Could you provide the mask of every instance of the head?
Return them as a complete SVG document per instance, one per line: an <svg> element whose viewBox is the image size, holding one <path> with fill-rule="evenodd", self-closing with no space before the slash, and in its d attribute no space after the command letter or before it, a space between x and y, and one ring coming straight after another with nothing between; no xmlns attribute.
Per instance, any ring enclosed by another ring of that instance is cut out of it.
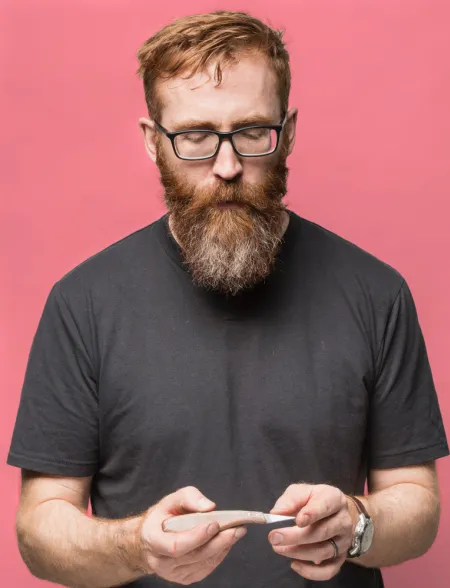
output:
<svg viewBox="0 0 450 588"><path fill-rule="evenodd" d="M282 35L248 14L222 11L214 13L181 18L162 29L144 43L138 52L149 117L139 119L148 154L159 168L171 229L180 246L186 263L196 283L202 286L231 293L253 286L269 275L275 262L286 221L284 199L288 173L286 161L295 144L296 109L288 110L290 83L289 57L282 41ZM276 127L272 129L252 129L233 137L233 143L228 136L218 145L214 136L196 133L182 135L175 139L169 133L192 130L232 131L255 125ZM266 142L266 149L243 148L249 141L253 146L257 140ZM182 159L189 155L209 157L204 159ZM198 144L211 146L206 150Z"/></svg>

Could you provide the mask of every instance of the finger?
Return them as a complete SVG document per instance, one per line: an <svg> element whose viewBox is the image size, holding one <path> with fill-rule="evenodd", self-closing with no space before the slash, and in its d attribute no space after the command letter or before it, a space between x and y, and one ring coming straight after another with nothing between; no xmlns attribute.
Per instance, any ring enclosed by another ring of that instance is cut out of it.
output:
<svg viewBox="0 0 450 588"><path fill-rule="evenodd" d="M195 486L189 486L180 489L164 497L158 504L158 510L164 510L165 514L171 514L173 515L184 514L188 512L209 511L215 507L215 503L202 494Z"/></svg>
<svg viewBox="0 0 450 588"><path fill-rule="evenodd" d="M282 556L306 562L312 562L317 565L322 563L335 557L335 551L334 546L328 541L324 542L298 546L274 546L274 551ZM344 554L350 546L343 537L334 537L334 541L336 544L338 551L338 556Z"/></svg>
<svg viewBox="0 0 450 588"><path fill-rule="evenodd" d="M269 513L292 514L297 514L301 508L307 504L311 496L314 486L306 484L291 484L278 499Z"/></svg>
<svg viewBox="0 0 450 588"><path fill-rule="evenodd" d="M177 565L173 572L177 577L182 578L183 583L191 583L201 581L223 562L234 544L246 534L246 527L237 527L237 528L221 532L218 537L214 538L211 543L215 542L214 550L211 550L209 543L207 548L202 548L196 551L196 557L201 557L196 561L190 562L191 558L190 555L184 557L180 559L181 565ZM225 549L216 539L221 539L220 535L226 537Z"/></svg>
<svg viewBox="0 0 450 588"><path fill-rule="evenodd" d="M246 534L247 530L243 525L238 527L226 530L219 533L205 545L195 549L181 558L179 562L182 565L188 565L200 562L214 561L219 555L225 551L228 552L235 543Z"/></svg>
<svg viewBox="0 0 450 588"><path fill-rule="evenodd" d="M214 558L210 558L207 562L198 562L177 567L174 572L183 582L184 584L188 584L201 581L202 580L212 573L212 571L220 565L229 553L230 547L217 554Z"/></svg>
<svg viewBox="0 0 450 588"><path fill-rule="evenodd" d="M296 525L289 527L275 529L269 533L268 537L271 544L280 546L283 545L300 545L318 543L342 535L350 535L351 524L349 520L343 516L338 515L334 515L326 519L324 519L305 528L301 528Z"/></svg>
<svg viewBox="0 0 450 588"><path fill-rule="evenodd" d="M143 526L142 537L147 547L151 552L164 556L175 558L181 557L211 540L220 531L220 527L217 521L206 524L197 525L191 529L179 532L162 531L162 523L165 519L167 514L162 511L155 510L148 517Z"/></svg>
<svg viewBox="0 0 450 588"><path fill-rule="evenodd" d="M304 578L315 581L324 581L332 579L340 570L345 560L345 555L329 563L324 563L319 566L305 562L295 560L291 562L291 567L293 570Z"/></svg>
<svg viewBox="0 0 450 588"><path fill-rule="evenodd" d="M296 521L300 527L305 527L339 512L347 503L343 494L338 488L326 485L318 485L314 487L309 500L301 509L297 516Z"/></svg>
<svg viewBox="0 0 450 588"><path fill-rule="evenodd" d="M189 530L175 533L163 531L162 525L168 516L189 512L208 511L216 505L207 499L196 487L188 486L166 496L151 509L143 525L142 532L143 541L148 545L150 550L160 555L171 557L179 557L204 544L217 534L220 529L219 524L215 522L208 524L200 524Z"/></svg>

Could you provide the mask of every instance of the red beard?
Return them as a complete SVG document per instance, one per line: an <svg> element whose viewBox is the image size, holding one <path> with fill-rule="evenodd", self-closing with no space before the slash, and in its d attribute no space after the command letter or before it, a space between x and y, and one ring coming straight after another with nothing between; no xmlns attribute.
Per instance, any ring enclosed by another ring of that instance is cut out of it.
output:
<svg viewBox="0 0 450 588"><path fill-rule="evenodd" d="M184 184L168 163L157 146L157 162L161 175L161 182L165 190L164 197L170 216L170 226L182 250L184 260L196 285L210 289L232 294L253 286L266 278L273 268L282 238L283 212L287 209L282 202L287 190L286 146L282 151L279 161L273 169L267 172L263 182L257 185L248 185L239 180L232 182L221 181L214 189L201 189ZM220 206L224 202L234 203L234 206Z"/></svg>

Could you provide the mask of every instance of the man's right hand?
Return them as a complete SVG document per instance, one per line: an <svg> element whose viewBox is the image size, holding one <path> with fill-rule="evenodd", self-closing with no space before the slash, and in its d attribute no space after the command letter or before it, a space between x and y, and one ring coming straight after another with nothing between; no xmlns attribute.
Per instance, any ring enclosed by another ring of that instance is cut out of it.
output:
<svg viewBox="0 0 450 588"><path fill-rule="evenodd" d="M197 488L190 486L181 489L165 497L155 505L145 514L139 533L138 543L140 552L140 563L149 573L153 573L169 581L185 585L200 581L212 573L225 558L231 548L246 532L246 528L242 526L220 531L218 523L198 525L191 530L179 532L167 532L162 529L163 521L173 516L195 512L206 512L214 509L215 504L206 498Z"/></svg>

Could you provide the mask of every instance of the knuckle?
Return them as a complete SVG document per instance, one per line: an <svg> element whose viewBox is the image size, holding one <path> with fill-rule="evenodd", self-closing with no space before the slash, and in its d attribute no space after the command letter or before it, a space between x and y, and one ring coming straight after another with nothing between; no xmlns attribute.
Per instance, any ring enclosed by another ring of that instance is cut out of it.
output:
<svg viewBox="0 0 450 588"><path fill-rule="evenodd" d="M232 546L235 540L235 529L229 529L231 530L222 531L221 533L222 537L221 546L222 549L226 549Z"/></svg>
<svg viewBox="0 0 450 588"><path fill-rule="evenodd" d="M220 564L223 560L225 557L227 552L225 551L211 558L210 565L210 567L215 568L220 565Z"/></svg>
<svg viewBox="0 0 450 588"><path fill-rule="evenodd" d="M160 562L159 559L152 557L147 557L147 561L149 565L151 570L153 570L156 574L160 574L161 570Z"/></svg>
<svg viewBox="0 0 450 588"><path fill-rule="evenodd" d="M210 567L214 567L218 564L217 559L218 559L216 555L212 555L214 556L207 557L205 561L206 566Z"/></svg>
<svg viewBox="0 0 450 588"><path fill-rule="evenodd" d="M332 566L330 569L330 579L337 575L340 570L341 566L341 564L339 564Z"/></svg>
<svg viewBox="0 0 450 588"><path fill-rule="evenodd" d="M328 523L323 525L321 533L323 540L325 540L331 537L330 530L330 526Z"/></svg>
<svg viewBox="0 0 450 588"><path fill-rule="evenodd" d="M345 534L351 534L353 530L353 523L351 519L347 517L346 518L346 519L343 526L343 531L344 529Z"/></svg>
<svg viewBox="0 0 450 588"><path fill-rule="evenodd" d="M313 579L324 581L330 580L336 575L339 570L340 569L335 566L327 566L326 568L319 570L318 571L317 577Z"/></svg>

